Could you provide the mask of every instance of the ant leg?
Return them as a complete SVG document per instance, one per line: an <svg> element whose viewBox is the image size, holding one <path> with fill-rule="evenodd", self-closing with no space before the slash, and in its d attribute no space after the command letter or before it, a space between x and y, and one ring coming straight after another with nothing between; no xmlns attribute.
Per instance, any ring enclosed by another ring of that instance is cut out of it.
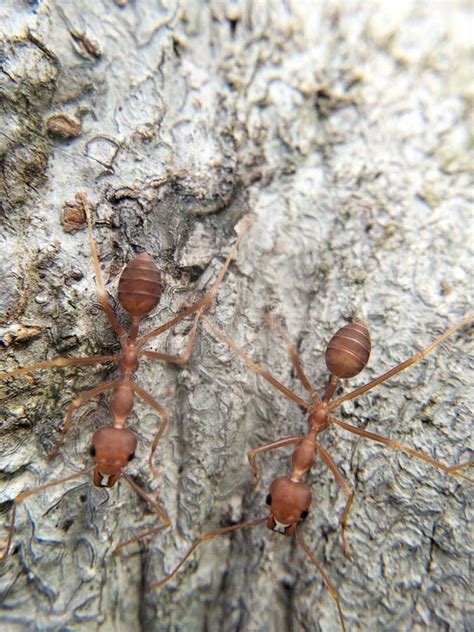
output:
<svg viewBox="0 0 474 632"><path fill-rule="evenodd" d="M149 458L149 466L151 471L154 476L157 476L159 472L153 464L153 457L160 439L168 425L169 421L169 417L164 408L143 389L135 384L131 384L132 388L134 392L158 412L162 419L162 423L153 440Z"/></svg>
<svg viewBox="0 0 474 632"><path fill-rule="evenodd" d="M16 496L13 502L9 531L5 547L0 555L0 563L4 563L9 553L14 532L14 528L16 513L16 507L27 498L49 488L78 478L89 473L94 469L95 465L93 465L79 472L64 478L58 479L23 492Z"/></svg>
<svg viewBox="0 0 474 632"><path fill-rule="evenodd" d="M438 346L457 331L467 324L474 320L474 313L471 313L458 323L447 330L442 335L437 338L429 345L414 355L373 380L349 393L335 400L329 405L328 409L333 410L344 402L354 399L407 368L418 362L424 358Z"/></svg>
<svg viewBox="0 0 474 632"><path fill-rule="evenodd" d="M187 363L190 357L200 318L202 317L202 311L200 310L198 314L196 314L191 332L190 332L188 341L184 351L181 355L171 355L150 351L146 351L141 352L141 355L163 361L182 365Z"/></svg>
<svg viewBox="0 0 474 632"><path fill-rule="evenodd" d="M213 333L215 337L219 339L226 344L238 355L239 355L250 368L279 390L287 397L306 409L310 410L314 404L305 401L289 389L282 384L268 372L256 363L215 325L205 317L203 317L203 321L209 330Z"/></svg>
<svg viewBox="0 0 474 632"><path fill-rule="evenodd" d="M72 414L88 400L104 392L113 388L113 386L120 380L113 380L98 386L83 393L73 400L67 410L65 422L61 431L61 435L49 455L49 459L52 459L56 457L61 447L67 432L70 428L73 422Z"/></svg>
<svg viewBox="0 0 474 632"><path fill-rule="evenodd" d="M377 434L353 426L334 417L330 417L330 422L336 424L354 434L368 438L376 442L384 444L394 449L402 451L408 454L444 471L449 474L462 478L474 484L474 479L467 477L457 471L474 463L474 460L464 463L452 466L447 466L442 463L427 456L409 447L403 445L397 442Z"/></svg>
<svg viewBox="0 0 474 632"><path fill-rule="evenodd" d="M48 368L72 366L80 366L98 364L104 363L116 360L121 356L118 355L107 355L103 356L94 356L79 358L57 358L45 361L23 368L18 368L8 372L4 372L0 373L0 381L10 377L18 375L23 375L41 369Z"/></svg>
<svg viewBox="0 0 474 632"><path fill-rule="evenodd" d="M329 577L319 563L314 555L305 542L300 529L295 531L297 541L310 559L316 567L332 597L335 601L337 606L340 621L343 632L346 632L345 622L340 602L339 595L336 589L329 578Z"/></svg>
<svg viewBox="0 0 474 632"><path fill-rule="evenodd" d="M352 559L352 555L347 541L345 532L347 527L348 517L352 506L354 494L341 473L328 453L319 443L316 443L316 447L319 452L333 474L336 480L346 496L347 496L347 501L342 515L340 519L341 531L344 553L350 559Z"/></svg>
<svg viewBox="0 0 474 632"><path fill-rule="evenodd" d="M213 530L208 532L203 535L194 543L186 554L174 569L172 572L167 575L161 580L151 584L151 588L159 588L170 580L178 571L181 567L197 548L202 543L210 540L218 536L237 530L251 528L265 523L268 518L264 518L255 520L247 523L243 523Z"/></svg>
<svg viewBox="0 0 474 632"><path fill-rule="evenodd" d="M123 471L122 475L136 493L150 504L154 511L163 523L161 526L143 532L137 536L128 540L118 544L114 551L116 553L123 548L148 536L157 534L170 526L171 522L169 517L165 511L160 506L153 497L152 495L146 492L129 476Z"/></svg>
<svg viewBox="0 0 474 632"><path fill-rule="evenodd" d="M261 482L261 472L255 462L255 457L260 454L286 446L295 444L300 442L306 437L302 435L303 436L297 436L285 438L260 446L247 452L247 457L255 478L254 488Z"/></svg>
<svg viewBox="0 0 474 632"><path fill-rule="evenodd" d="M156 535L164 530L170 526L170 522L169 524L162 525L156 528L150 529L145 531L130 539L120 543L117 545L113 552L116 554L125 547L146 537Z"/></svg>
<svg viewBox="0 0 474 632"><path fill-rule="evenodd" d="M141 347L147 340L159 335L172 327L187 316L194 314L200 310L204 311L208 309L211 305L222 281L232 260L235 256L240 242L247 231L253 223L250 218L246 218L243 227L239 230L236 241L229 253L222 267L219 272L215 281L206 295L195 303L185 308L175 317L171 320L141 337L138 343Z"/></svg>
<svg viewBox="0 0 474 632"><path fill-rule="evenodd" d="M470 467L474 464L474 458L470 460L453 466L448 467L449 472L453 473L465 468Z"/></svg>
<svg viewBox="0 0 474 632"><path fill-rule="evenodd" d="M95 242L92 229L92 213L89 201L85 193L76 193L76 199L80 200L83 206L87 219L89 245L90 245L96 280L98 298L109 320L119 339L127 335L125 330L120 324L111 306L106 292L99 261Z"/></svg>
<svg viewBox="0 0 474 632"><path fill-rule="evenodd" d="M317 403L321 402L320 398L313 387L310 383L303 369L295 347L284 330L280 326L276 324L275 320L271 314L267 312L266 316L266 320L272 330L276 332L284 341L289 355L298 376L304 387L309 393L313 401Z"/></svg>

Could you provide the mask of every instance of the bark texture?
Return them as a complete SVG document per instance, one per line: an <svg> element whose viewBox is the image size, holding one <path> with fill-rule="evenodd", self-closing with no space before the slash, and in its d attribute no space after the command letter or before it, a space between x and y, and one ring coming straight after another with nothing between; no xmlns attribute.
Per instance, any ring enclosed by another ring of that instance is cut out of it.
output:
<svg viewBox="0 0 474 632"><path fill-rule="evenodd" d="M472 10L465 2L426 3L304 2L172 2L100 0L26 2L5 0L0 7L1 50L1 335L4 367L24 366L50 357L113 353L118 345L97 300L89 249L74 193L84 190L96 206L95 234L108 289L115 302L117 279L125 262L145 249L164 271L166 289L161 303L143 329L155 327L206 290L235 237L234 226L245 213L256 220L223 284L211 317L242 347L286 385L302 394L283 344L264 322L269 309L285 323L310 378L321 392L327 379L323 359L326 342L339 327L357 317L369 323L374 349L368 368L350 384L360 385L415 352L468 312L472 285L472 182L469 160L472 87L469 64ZM201 328L190 364L184 369L144 360L137 381L168 409L173 421L156 454L161 476L153 479L147 467L149 446L160 420L145 404L137 404L130 425L139 438L138 455L127 471L148 489L158 491L174 528L115 557L115 545L156 520L123 481L109 493L82 479L33 496L19 506L13 552L1 570L1 630L91 630L298 632L340 630L335 604L310 560L290 541L259 527L205 544L166 588L153 592L148 585L170 571L197 536L209 529L266 515L265 499L270 481L289 472L288 449L263 457L264 483L253 491L245 454L250 447L306 431L306 418L297 406L251 372L226 348ZM313 508L303 527L304 537L338 589L349 631L472 631L472 486L394 450L331 428L321 440L356 493L348 534L355 558L350 562L343 556L338 523L346 499L325 466L318 461L308 479L313 492ZM0 490L5 534L12 497L28 488L83 468L92 431L110 419L106 395L82 408L57 460L46 460L74 394L111 378L114 369L100 366L40 372L2 384ZM342 419L393 438L449 465L469 459L472 448L469 334L467 327L421 364L342 408ZM184 322L152 348L181 351L190 324Z"/></svg>

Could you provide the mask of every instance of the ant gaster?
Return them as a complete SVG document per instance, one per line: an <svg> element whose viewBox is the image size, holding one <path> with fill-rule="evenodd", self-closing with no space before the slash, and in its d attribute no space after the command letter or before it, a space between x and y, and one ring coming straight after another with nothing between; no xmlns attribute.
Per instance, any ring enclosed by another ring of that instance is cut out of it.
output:
<svg viewBox="0 0 474 632"><path fill-rule="evenodd" d="M47 483L21 493L14 499L7 542L0 556L0 563L5 560L9 551L14 531L16 508L23 500L46 489L80 477L93 471L93 481L96 486L111 488L122 477L128 482L135 492L149 502L163 524L117 546L116 550L149 535L157 533L170 525L169 517L152 496L144 491L124 470L134 456L138 440L135 434L124 425L133 409L136 395L156 410L161 417L162 423L153 440L149 458L150 469L156 474L153 459L158 443L169 422L167 411L153 398L133 381L142 356L177 364L185 364L190 356L198 325L204 311L210 307L242 237L250 225L250 220L246 220L214 283L208 293L197 302L182 309L178 315L138 339L138 330L142 319L154 309L160 300L163 288L160 273L152 258L145 252L137 256L123 269L118 286L118 300L131 318L130 332L126 331L119 322L112 308L106 293L92 230L91 208L85 193L77 193L76 198L83 206L87 219L88 233L96 279L99 300L120 342L121 350L120 354L77 358L57 358L7 372L0 373L0 381L15 376L27 374L35 370L56 367L93 365L115 361L120 371L120 378L106 382L79 395L69 406L60 438L50 454L51 458L56 456L67 432L72 425L74 412L89 400L104 392L111 391L110 406L113 420L111 425L100 428L92 436L90 451L94 465L70 476ZM166 331L191 314L195 316L188 342L182 355L171 355L143 349L146 342Z"/></svg>
<svg viewBox="0 0 474 632"><path fill-rule="evenodd" d="M271 513L266 517L249 522L216 529L206 533L197 540L171 573L151 586L157 588L172 578L183 564L201 543L230 532L249 528L266 523L269 529L289 537L295 535L298 543L316 567L336 604L342 629L346 630L339 594L328 576L306 543L298 524L308 516L312 501L311 489L301 481L312 467L318 453L330 469L347 498L346 504L340 520L343 546L347 558L351 555L345 532L353 498L353 492L329 454L318 442L318 435L332 425L337 425L348 431L407 453L452 475L474 482L459 471L473 464L473 460L449 467L419 452L390 439L349 424L333 416L332 412L344 402L354 399L424 358L437 346L474 319L474 314L470 314L416 354L368 383L336 399L332 399L341 380L354 377L366 366L370 355L371 345L369 331L363 322L355 322L340 328L331 339L326 350L325 359L330 375L323 399L319 397L306 376L295 348L284 331L277 327L269 314L267 319L271 327L279 332L285 343L297 376L310 396L310 401L305 400L283 385L267 371L257 364L222 331L204 316L203 320L210 331L240 356L249 367L275 387L287 397L303 407L309 413L307 434L284 438L248 451L248 459L258 484L261 477L260 471L255 462L256 456L285 446L296 445L293 454L290 474L273 480L266 500Z"/></svg>

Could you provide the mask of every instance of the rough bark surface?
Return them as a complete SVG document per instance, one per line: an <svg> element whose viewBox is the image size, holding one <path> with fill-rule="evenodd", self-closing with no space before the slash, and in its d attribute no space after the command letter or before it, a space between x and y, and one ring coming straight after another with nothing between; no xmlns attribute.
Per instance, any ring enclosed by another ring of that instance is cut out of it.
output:
<svg viewBox="0 0 474 632"><path fill-rule="evenodd" d="M123 263L145 249L164 271L167 288L160 305L143 329L154 327L207 289L235 236L233 226L246 213L255 220L220 291L211 317L242 347L286 385L303 395L283 346L264 321L268 309L282 318L316 387L325 385L324 348L334 331L356 317L368 321L374 348L368 368L350 384L359 385L412 354L469 311L472 257L472 182L468 159L472 88L469 63L472 10L466 2L425 3L305 2L171 2L102 0L25 2L6 0L0 5L1 53L1 302L3 365L8 368L52 357L112 353L118 345L98 303L85 230L68 232L82 221L73 204L75 192L85 191L96 206L95 236L112 301ZM139 451L128 471L149 490L157 490L174 528L115 557L115 545L156 520L123 481L109 493L83 479L34 496L19 506L12 554L1 570L1 630L273 631L339 631L335 604L314 567L295 543L260 527L207 543L164 590L150 590L205 530L267 515L265 499L270 481L289 472L288 449L263 457L264 482L254 491L245 454L250 447L306 431L306 418L298 407L252 373L225 347L201 329L190 363L185 369L144 360L137 381L168 409L173 421L156 454L161 476L153 479L147 467L148 448L160 420L146 405L137 404L130 424L139 437ZM350 562L343 556L338 523L346 499L321 461L307 479L313 491L313 508L303 527L304 536L339 591L349 630L472 631L472 535L468 529L473 487L414 459L332 428L322 440L356 494L348 534L355 558ZM106 395L82 408L57 460L46 460L71 398L115 374L110 367L42 371L2 384L0 485L4 537L12 498L25 489L81 469L92 432L110 419ZM469 331L466 327L424 362L343 408L341 418L402 442L450 465L471 457ZM152 347L180 351L190 327L186 322Z"/></svg>

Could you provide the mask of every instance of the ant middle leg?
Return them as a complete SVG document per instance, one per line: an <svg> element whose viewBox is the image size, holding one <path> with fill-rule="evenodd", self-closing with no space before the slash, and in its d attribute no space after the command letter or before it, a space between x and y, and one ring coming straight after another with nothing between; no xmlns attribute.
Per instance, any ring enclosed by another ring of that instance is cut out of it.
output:
<svg viewBox="0 0 474 632"><path fill-rule="evenodd" d="M103 356L93 356L78 358L72 358L60 357L45 361L44 361L25 367L14 369L10 371L0 373L0 380L4 380L10 377L28 374L37 370L49 368L60 368L70 366L82 366L105 363L119 359L121 355L105 355Z"/></svg>
<svg viewBox="0 0 474 632"><path fill-rule="evenodd" d="M163 407L143 389L135 384L132 384L132 388L135 393L158 412L162 419L162 423L159 429L156 433L152 442L149 458L149 468L154 476L158 476L159 472L153 463L153 457L161 437L165 431L169 423L169 416Z"/></svg>
<svg viewBox="0 0 474 632"><path fill-rule="evenodd" d="M331 471L347 498L346 504L340 519L341 531L344 553L349 559L352 559L352 555L350 549L346 536L347 523L350 511L352 506L354 494L353 490L349 486L327 451L318 443L316 443L316 447L325 462Z"/></svg>
<svg viewBox="0 0 474 632"><path fill-rule="evenodd" d="M306 409L311 410L313 403L303 399L282 384L266 370L256 363L219 328L207 318L203 316L202 319L206 326L214 336L226 344L231 349L255 372L290 399Z"/></svg>

